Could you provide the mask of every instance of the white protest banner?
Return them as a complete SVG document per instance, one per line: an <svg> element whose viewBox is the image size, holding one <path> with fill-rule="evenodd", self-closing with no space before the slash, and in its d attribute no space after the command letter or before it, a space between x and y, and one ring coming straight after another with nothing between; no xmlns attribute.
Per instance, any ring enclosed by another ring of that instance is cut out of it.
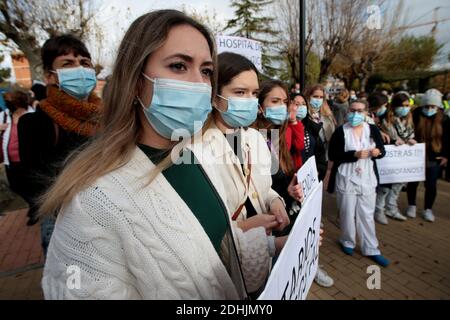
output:
<svg viewBox="0 0 450 320"><path fill-rule="evenodd" d="M425 181L425 143L419 143L412 146L408 145L403 145L399 146L389 145L385 145L386 155L382 159L376 160L380 179L380 184L401 183L421 181Z"/></svg>
<svg viewBox="0 0 450 320"><path fill-rule="evenodd" d="M316 188L319 183L318 174L317 168L314 155L308 159L306 163L304 163L297 173L297 181L302 187L304 195L304 202L311 195L312 191Z"/></svg>
<svg viewBox="0 0 450 320"><path fill-rule="evenodd" d="M241 37L229 36L218 35L216 38L218 55L223 52L231 52L242 55L252 61L259 71L262 71L262 53L261 42Z"/></svg>
<svg viewBox="0 0 450 320"><path fill-rule="evenodd" d="M263 292L258 299L261 300L305 300L317 271L319 256L319 247L320 227L322 207L322 182L320 182L305 201L292 229L288 239L270 274L268 281Z"/></svg>

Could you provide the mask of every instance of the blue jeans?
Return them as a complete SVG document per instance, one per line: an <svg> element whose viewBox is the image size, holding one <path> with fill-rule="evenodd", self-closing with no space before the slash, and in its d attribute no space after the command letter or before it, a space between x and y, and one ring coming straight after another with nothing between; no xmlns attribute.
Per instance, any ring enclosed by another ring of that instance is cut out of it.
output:
<svg viewBox="0 0 450 320"><path fill-rule="evenodd" d="M41 244L43 249L44 255L45 256L47 255L47 251L50 241L55 225L56 218L52 216L46 216L41 223Z"/></svg>

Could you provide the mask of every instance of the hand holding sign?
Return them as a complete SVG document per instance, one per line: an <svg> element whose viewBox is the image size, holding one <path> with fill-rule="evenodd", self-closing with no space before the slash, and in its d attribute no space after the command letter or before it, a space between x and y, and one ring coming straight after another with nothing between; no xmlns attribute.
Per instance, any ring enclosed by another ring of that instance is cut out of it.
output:
<svg viewBox="0 0 450 320"><path fill-rule="evenodd" d="M298 185L297 176L295 173L294 176L290 183L288 187L288 194L294 199L299 202L303 202L304 198L304 195L302 187L299 183Z"/></svg>

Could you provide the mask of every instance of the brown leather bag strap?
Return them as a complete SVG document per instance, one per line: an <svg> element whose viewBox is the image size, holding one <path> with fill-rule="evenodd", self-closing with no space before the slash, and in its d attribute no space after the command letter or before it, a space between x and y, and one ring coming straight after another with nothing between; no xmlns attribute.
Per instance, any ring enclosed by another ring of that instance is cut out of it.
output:
<svg viewBox="0 0 450 320"><path fill-rule="evenodd" d="M248 154L248 167L247 182L247 186L248 190L250 189L251 173L252 167L251 162L250 149L247 154ZM232 216L232 220L235 221L240 214L245 205L245 200L244 203L241 204Z"/></svg>

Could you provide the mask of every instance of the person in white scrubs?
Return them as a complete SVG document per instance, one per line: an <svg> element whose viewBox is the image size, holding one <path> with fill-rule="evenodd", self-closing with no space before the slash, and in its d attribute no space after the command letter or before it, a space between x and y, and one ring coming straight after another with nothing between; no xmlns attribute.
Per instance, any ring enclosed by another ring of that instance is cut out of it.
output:
<svg viewBox="0 0 450 320"><path fill-rule="evenodd" d="M356 243L356 233L359 239L362 254L370 258L380 265L385 267L389 265L389 260L382 256L378 246L375 227L374 215L376 200L376 188L378 184L378 174L375 160L384 157L385 152L381 135L376 126L365 122L368 110L366 101L356 100L351 103L345 124L336 129L330 141L329 157L334 163L328 187L329 192L336 192L337 202L340 215L340 227L341 231L340 242L343 252L352 256Z"/></svg>

